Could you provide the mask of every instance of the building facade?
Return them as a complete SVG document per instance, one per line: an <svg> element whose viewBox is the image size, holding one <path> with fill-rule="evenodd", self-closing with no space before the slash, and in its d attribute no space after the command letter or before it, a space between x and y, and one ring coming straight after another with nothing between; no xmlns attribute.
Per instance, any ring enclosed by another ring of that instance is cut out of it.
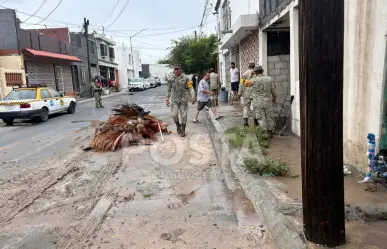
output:
<svg viewBox="0 0 387 249"><path fill-rule="evenodd" d="M67 95L76 96L76 92L73 83L71 73L71 64L74 62L80 62L81 60L72 54L72 49L68 38L54 38L52 34L47 34L38 30L25 30L20 28L20 22L17 17L14 10L6 9L0 9L0 26L2 30L0 34L0 55L2 63L2 71L13 70L18 70L18 72L13 72L12 75L4 75L0 77L7 79L2 81L2 96L6 95L14 84L20 84L24 83L28 85L39 84L44 84L57 90L63 92ZM68 34L68 29L60 31L63 34ZM12 61L12 64L4 63L5 60Z"/></svg>
<svg viewBox="0 0 387 249"><path fill-rule="evenodd" d="M387 100L387 90L386 86L387 80L387 6L384 0L360 0L356 1L345 0L345 6L344 63L344 112L343 116L344 124L344 164L353 166L360 170L364 170L367 162L365 155L367 148L366 138L368 133L373 133L377 136L377 148L387 148L387 136L386 132L387 124L386 112ZM259 60L266 70L270 70L278 59L273 57L273 53L283 58L289 54L290 62L290 94L295 96L291 109L291 129L294 134L300 135L299 70L299 19L298 0L282 0L276 1L260 0L259 32L260 42Z"/></svg>
<svg viewBox="0 0 387 249"><path fill-rule="evenodd" d="M89 78L88 59L86 38L83 32L71 32L70 35L71 42L73 53L76 56L81 59L81 62L75 63L72 66L72 76L76 91L79 92L79 96L83 98L92 96L91 85ZM96 41L93 35L91 34L88 39L89 45L89 54L90 58L91 70L90 74L92 78L93 77L99 74L98 69L98 59Z"/></svg>
<svg viewBox="0 0 387 249"><path fill-rule="evenodd" d="M255 62L257 65L259 61L258 54L259 41L258 32L258 5L256 1L242 0L218 0L216 3L215 10L217 14L217 27L219 42L219 73L222 84L224 86L229 90L231 90L230 74L229 69L231 62L235 62L241 73L246 72L249 62Z"/></svg>
<svg viewBox="0 0 387 249"><path fill-rule="evenodd" d="M118 64L116 58L115 45L117 44L112 40L103 35L98 34L94 34L96 41L97 52L98 58L98 74L106 79L102 80L102 81L106 87L109 79L120 83L119 75L118 70Z"/></svg>
<svg viewBox="0 0 387 249"><path fill-rule="evenodd" d="M141 63L141 57L139 51L133 50L133 54L131 53L131 49L128 47L123 45L121 46L116 47L117 57L119 75L122 88L127 88L128 86L129 80L133 78L139 78L139 75L142 69L139 67L139 63Z"/></svg>

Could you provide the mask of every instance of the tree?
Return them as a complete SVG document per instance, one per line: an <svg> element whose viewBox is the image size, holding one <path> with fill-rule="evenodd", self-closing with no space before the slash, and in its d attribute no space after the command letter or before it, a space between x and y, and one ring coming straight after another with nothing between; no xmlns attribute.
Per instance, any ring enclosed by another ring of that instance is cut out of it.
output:
<svg viewBox="0 0 387 249"><path fill-rule="evenodd" d="M201 73L211 68L215 68L216 64L217 43L217 39L215 35L211 35L209 36L201 36L197 39L192 36L185 36L177 40L172 41L172 46L168 55L164 60L161 60L157 63L161 64L180 65L184 73L188 74Z"/></svg>

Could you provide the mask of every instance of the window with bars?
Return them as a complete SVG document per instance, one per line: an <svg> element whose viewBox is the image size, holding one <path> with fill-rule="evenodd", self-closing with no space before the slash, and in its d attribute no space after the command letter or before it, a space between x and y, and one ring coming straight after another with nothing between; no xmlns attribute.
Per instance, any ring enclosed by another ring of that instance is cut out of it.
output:
<svg viewBox="0 0 387 249"><path fill-rule="evenodd" d="M113 47L109 47L109 58L110 58L114 59L115 57L115 52Z"/></svg>
<svg viewBox="0 0 387 249"><path fill-rule="evenodd" d="M22 86L23 84L22 74L20 73L5 73L5 79L7 88L8 87L18 86Z"/></svg>
<svg viewBox="0 0 387 249"><path fill-rule="evenodd" d="M107 48L105 44L100 44L100 50L101 56L107 56Z"/></svg>
<svg viewBox="0 0 387 249"><path fill-rule="evenodd" d="M89 50L91 54L95 54L94 41L89 40Z"/></svg>

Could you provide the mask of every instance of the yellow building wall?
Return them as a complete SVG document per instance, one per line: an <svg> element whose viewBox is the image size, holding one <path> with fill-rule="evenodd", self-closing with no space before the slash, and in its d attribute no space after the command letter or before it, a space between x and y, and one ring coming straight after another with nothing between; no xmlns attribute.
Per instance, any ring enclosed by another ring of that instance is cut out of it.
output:
<svg viewBox="0 0 387 249"><path fill-rule="evenodd" d="M21 56L0 56L0 97L3 98L12 90L12 87L8 87L6 86L5 77L5 73L22 73L23 84L26 85L26 80L23 62L23 57Z"/></svg>

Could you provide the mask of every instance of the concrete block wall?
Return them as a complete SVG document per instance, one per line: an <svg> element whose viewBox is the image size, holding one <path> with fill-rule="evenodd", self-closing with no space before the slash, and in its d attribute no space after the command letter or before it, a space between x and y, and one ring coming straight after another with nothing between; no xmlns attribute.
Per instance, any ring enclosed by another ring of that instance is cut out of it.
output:
<svg viewBox="0 0 387 249"><path fill-rule="evenodd" d="M258 31L253 31L253 32L241 41L239 49L240 49L240 67L241 73L245 72L248 68L248 63L252 62L256 63L257 66L259 62L259 36Z"/></svg>
<svg viewBox="0 0 387 249"><path fill-rule="evenodd" d="M278 115L280 111L281 107L286 95L290 88L290 55L279 55L275 56L267 56L268 62L268 70L266 73L267 75L272 77L275 83L276 87L277 99L276 104L274 110L275 114ZM284 110L280 116L285 116L288 110L289 105L286 103ZM290 95L288 95L287 100L290 100Z"/></svg>

